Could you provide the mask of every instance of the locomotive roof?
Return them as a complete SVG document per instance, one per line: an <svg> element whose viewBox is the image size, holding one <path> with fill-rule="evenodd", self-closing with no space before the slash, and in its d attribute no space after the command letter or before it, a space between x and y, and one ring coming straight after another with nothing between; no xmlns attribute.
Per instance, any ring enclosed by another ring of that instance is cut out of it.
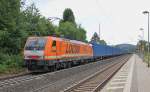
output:
<svg viewBox="0 0 150 92"><path fill-rule="evenodd" d="M80 41L67 39L65 38L56 37L50 36L54 39L56 39L62 41L63 40L68 41L75 44L77 44L88 45L93 46L91 44Z"/></svg>
<svg viewBox="0 0 150 92"><path fill-rule="evenodd" d="M57 37L51 36L45 36L37 37L39 36L35 36L31 37L28 38L45 38L50 37L54 40L59 40L60 41L64 40L75 44L79 44L92 46L92 44L83 42L82 41L72 40L64 38Z"/></svg>

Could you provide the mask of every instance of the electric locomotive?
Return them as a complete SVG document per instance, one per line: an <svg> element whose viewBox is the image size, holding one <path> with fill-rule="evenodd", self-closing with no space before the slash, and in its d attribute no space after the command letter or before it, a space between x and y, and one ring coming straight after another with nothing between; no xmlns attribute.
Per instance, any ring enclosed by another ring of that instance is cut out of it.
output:
<svg viewBox="0 0 150 92"><path fill-rule="evenodd" d="M79 41L66 39L62 38L49 36L44 36L46 37L28 37L28 38L25 45L24 50L24 58L25 64L29 70L46 70L51 70L61 68L69 67L73 64L78 64L86 62L88 60L92 59L93 55L93 51L92 46L93 45Z"/></svg>

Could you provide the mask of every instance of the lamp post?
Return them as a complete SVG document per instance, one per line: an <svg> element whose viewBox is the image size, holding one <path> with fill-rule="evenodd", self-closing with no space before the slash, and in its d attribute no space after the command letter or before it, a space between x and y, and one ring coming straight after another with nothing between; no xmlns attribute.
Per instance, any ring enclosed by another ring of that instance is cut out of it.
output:
<svg viewBox="0 0 150 92"><path fill-rule="evenodd" d="M149 60L149 11L143 11L144 16L145 15L148 15L148 67L150 67Z"/></svg>
<svg viewBox="0 0 150 92"><path fill-rule="evenodd" d="M144 29L142 28L138 29L142 32L142 40L144 40Z"/></svg>
<svg viewBox="0 0 150 92"><path fill-rule="evenodd" d="M138 29L142 32L141 41L141 46L142 58L144 62L144 49L145 51L144 44L144 29L142 28Z"/></svg>

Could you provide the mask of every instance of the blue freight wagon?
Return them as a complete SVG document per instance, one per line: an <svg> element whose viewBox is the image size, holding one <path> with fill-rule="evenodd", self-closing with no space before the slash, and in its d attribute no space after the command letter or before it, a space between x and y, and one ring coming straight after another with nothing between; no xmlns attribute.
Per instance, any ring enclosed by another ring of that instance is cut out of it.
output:
<svg viewBox="0 0 150 92"><path fill-rule="evenodd" d="M102 58L115 56L120 55L126 52L124 52L124 51L118 48L112 47L107 45L103 45L95 43L90 43L92 44L93 52L93 57L96 58Z"/></svg>

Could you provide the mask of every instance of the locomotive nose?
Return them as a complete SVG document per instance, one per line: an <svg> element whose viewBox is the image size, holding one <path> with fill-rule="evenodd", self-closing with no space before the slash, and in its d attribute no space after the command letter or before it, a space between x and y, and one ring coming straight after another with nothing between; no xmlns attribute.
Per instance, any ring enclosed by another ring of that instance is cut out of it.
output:
<svg viewBox="0 0 150 92"><path fill-rule="evenodd" d="M33 60L31 59L37 60L41 60L45 58L43 58L44 56L44 50L47 38L45 37L29 37L26 43L24 50L24 59L30 59Z"/></svg>
<svg viewBox="0 0 150 92"><path fill-rule="evenodd" d="M26 51L28 50L24 51L24 55L25 57L23 58L28 59L41 60L45 58L43 58L44 56L44 51L35 51L37 52L30 51Z"/></svg>

